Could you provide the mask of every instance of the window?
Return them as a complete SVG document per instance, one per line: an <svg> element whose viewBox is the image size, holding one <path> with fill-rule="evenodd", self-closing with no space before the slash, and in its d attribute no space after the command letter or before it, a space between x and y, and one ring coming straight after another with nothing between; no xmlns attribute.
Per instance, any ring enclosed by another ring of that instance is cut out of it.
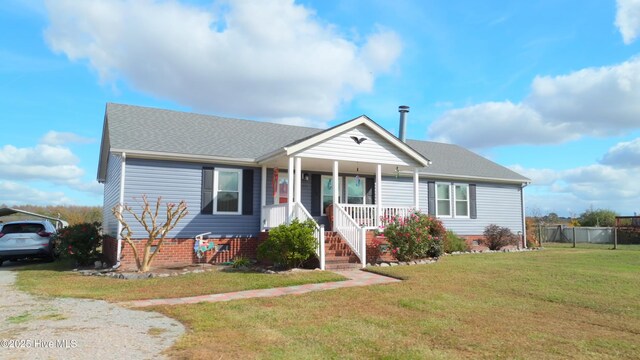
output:
<svg viewBox="0 0 640 360"><path fill-rule="evenodd" d="M242 201L241 197L242 181L242 170L238 169L228 169L216 168L214 174L214 213L225 214L241 214L241 205Z"/></svg>
<svg viewBox="0 0 640 360"><path fill-rule="evenodd" d="M321 178L321 197L322 201L321 214L326 216L325 210L329 205L333 203L333 176L324 176L324 174ZM340 184L338 184L339 194L340 192Z"/></svg>
<svg viewBox="0 0 640 360"><path fill-rule="evenodd" d="M453 187L455 187L454 198L455 196L455 217L469 217L469 189L468 185L457 184Z"/></svg>
<svg viewBox="0 0 640 360"><path fill-rule="evenodd" d="M438 183L436 186L436 215L440 217L459 217L461 218L470 217L470 198L469 185L465 184L460 184Z"/></svg>
<svg viewBox="0 0 640 360"><path fill-rule="evenodd" d="M347 203L350 204L365 204L365 197L366 193L365 188L365 179L356 176L356 177L346 177Z"/></svg>
<svg viewBox="0 0 640 360"><path fill-rule="evenodd" d="M438 216L451 217L451 199L450 184L444 184L440 183L436 185L436 211L437 209L436 215Z"/></svg>

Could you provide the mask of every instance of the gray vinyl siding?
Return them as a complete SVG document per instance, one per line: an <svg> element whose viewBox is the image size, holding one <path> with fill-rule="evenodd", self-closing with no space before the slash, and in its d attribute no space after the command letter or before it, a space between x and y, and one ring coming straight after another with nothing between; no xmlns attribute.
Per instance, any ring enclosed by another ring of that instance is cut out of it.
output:
<svg viewBox="0 0 640 360"><path fill-rule="evenodd" d="M413 192L413 178L403 177L396 178L394 177L382 177L382 192L381 196L382 206L414 207L414 195ZM428 187L427 180L424 179L420 179L419 192L419 200L420 210L425 213L427 212L427 201Z"/></svg>
<svg viewBox="0 0 640 360"><path fill-rule="evenodd" d="M487 225L492 224L510 228L515 233L522 230L521 203L520 193L522 188L518 185L508 185L485 183L476 183L476 201L477 219L463 218L440 218L446 228L455 232L459 235L481 235ZM413 178L405 178L383 177L382 186L382 206L398 206L413 207ZM428 212L427 203L428 194L427 179L420 178L420 208L422 212ZM436 182L449 182L439 180ZM455 183L461 182L451 181Z"/></svg>
<svg viewBox="0 0 640 360"><path fill-rule="evenodd" d="M117 236L118 223L112 213L112 208L118 204L120 199L121 162L121 157L110 153L108 157L107 172L104 184L103 216L103 220L102 224L104 233L113 237Z"/></svg>
<svg viewBox="0 0 640 360"><path fill-rule="evenodd" d="M245 168L226 165L204 164L169 161L134 159L128 158L126 166L125 193L125 203L130 205L140 213L141 195L146 194L151 204L155 204L158 196L162 196L159 220L164 220L164 203L178 203L185 199L189 212L168 235L169 238L192 238L201 233L212 232L211 237L223 237L256 236L260 230L260 196L261 172L260 168L253 168L253 215L225 215L201 214L202 166L221 168ZM148 233L129 215L127 219L134 233L134 238L145 238Z"/></svg>

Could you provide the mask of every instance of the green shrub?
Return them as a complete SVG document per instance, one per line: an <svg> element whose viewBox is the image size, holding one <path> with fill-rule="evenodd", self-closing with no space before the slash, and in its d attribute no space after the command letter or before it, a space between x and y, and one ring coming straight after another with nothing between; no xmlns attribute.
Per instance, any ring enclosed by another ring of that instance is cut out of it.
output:
<svg viewBox="0 0 640 360"><path fill-rule="evenodd" d="M387 239L390 245L391 251L396 258L401 261L406 261L419 258L440 256L442 252L442 241L446 231L440 220L418 212L416 212L406 217L394 216L382 218L384 226L384 235Z"/></svg>
<svg viewBox="0 0 640 360"><path fill-rule="evenodd" d="M316 240L314 236L315 224L310 220L300 223L298 219L294 219L289 225L284 224L270 230L268 238L263 243L258 246L257 253L259 260L267 260L274 263L275 266L288 268L301 266L303 262L315 255L316 244Z"/></svg>
<svg viewBox="0 0 640 360"><path fill-rule="evenodd" d="M100 231L101 225L98 221L91 223L81 223L64 228L58 232L57 241L57 248L61 257L64 258L73 259L77 265L84 266L93 264L97 260L101 260L101 254L98 248L101 248L103 238Z"/></svg>
<svg viewBox="0 0 640 360"><path fill-rule="evenodd" d="M443 249L445 253L460 252L468 251L469 247L465 240L457 235L452 231L448 230L444 236L443 245Z"/></svg>
<svg viewBox="0 0 640 360"><path fill-rule="evenodd" d="M241 268L245 268L250 266L251 264L250 260L247 258L243 256L241 256L234 258L232 261L232 267L236 269Z"/></svg>
<svg viewBox="0 0 640 360"><path fill-rule="evenodd" d="M494 224L489 224L485 229L483 233L484 237L481 241L483 245L487 246L491 250L498 250L503 247L510 245L516 245L518 242L518 238L509 228L505 227L501 227Z"/></svg>

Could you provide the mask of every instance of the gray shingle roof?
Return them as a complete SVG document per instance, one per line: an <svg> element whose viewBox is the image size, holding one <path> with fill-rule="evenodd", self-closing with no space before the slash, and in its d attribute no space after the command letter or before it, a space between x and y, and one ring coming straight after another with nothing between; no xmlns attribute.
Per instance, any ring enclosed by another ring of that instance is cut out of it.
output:
<svg viewBox="0 0 640 360"><path fill-rule="evenodd" d="M323 131L319 129L254 121L233 119L207 115L119 104L109 103L106 108L111 148L119 149L225 157L244 159L253 159L277 150L299 139Z"/></svg>
<svg viewBox="0 0 640 360"><path fill-rule="evenodd" d="M320 129L247 120L232 119L214 116L145 107L108 103L106 110L110 149L101 149L105 151L112 149L135 151L223 157L253 160L326 130ZM436 175L449 175L459 177L499 179L510 181L528 181L530 180L502 166L457 145L415 140L408 140L406 143L433 163L425 172Z"/></svg>
<svg viewBox="0 0 640 360"><path fill-rule="evenodd" d="M457 145L434 142L414 140L407 140L407 144L420 153L431 160L432 164L424 171L429 174L440 175L449 175L459 177L472 177L492 179L500 179L527 182L531 180L509 169Z"/></svg>

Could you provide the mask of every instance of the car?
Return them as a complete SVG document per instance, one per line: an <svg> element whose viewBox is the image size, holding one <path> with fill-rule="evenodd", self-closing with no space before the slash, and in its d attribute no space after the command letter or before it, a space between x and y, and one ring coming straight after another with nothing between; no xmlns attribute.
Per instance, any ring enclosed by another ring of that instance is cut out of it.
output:
<svg viewBox="0 0 640 360"><path fill-rule="evenodd" d="M55 245L56 229L48 220L29 220L27 221L15 221L3 224L0 224L0 267L4 261L31 258L44 258L52 261L56 258Z"/></svg>

